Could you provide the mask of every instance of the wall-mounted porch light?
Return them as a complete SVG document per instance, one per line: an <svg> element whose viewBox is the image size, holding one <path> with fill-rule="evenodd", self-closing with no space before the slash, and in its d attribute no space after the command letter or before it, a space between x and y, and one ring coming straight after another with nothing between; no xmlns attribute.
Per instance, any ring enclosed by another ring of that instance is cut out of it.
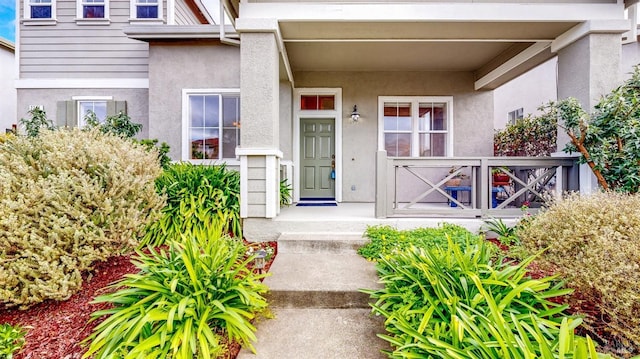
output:
<svg viewBox="0 0 640 359"><path fill-rule="evenodd" d="M353 123L357 123L360 119L360 114L357 109L357 105L354 105L353 110L351 113L351 117L350 118Z"/></svg>

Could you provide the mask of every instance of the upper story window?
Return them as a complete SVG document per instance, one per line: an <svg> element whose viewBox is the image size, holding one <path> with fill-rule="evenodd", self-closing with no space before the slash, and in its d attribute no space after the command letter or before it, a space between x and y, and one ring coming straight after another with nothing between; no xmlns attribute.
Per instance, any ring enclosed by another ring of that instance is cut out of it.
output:
<svg viewBox="0 0 640 359"><path fill-rule="evenodd" d="M138 19L158 19L162 17L162 8L160 0L131 0L131 18Z"/></svg>
<svg viewBox="0 0 640 359"><path fill-rule="evenodd" d="M104 19L108 19L109 15L109 0L77 0L77 19L96 19L100 20Z"/></svg>
<svg viewBox="0 0 640 359"><path fill-rule="evenodd" d="M386 150L389 157L440 157L452 155L452 97L379 97L379 149Z"/></svg>
<svg viewBox="0 0 640 359"><path fill-rule="evenodd" d="M204 160L235 159L235 148L240 145L240 100L239 91L230 92L226 90L183 90L183 160Z"/></svg>
<svg viewBox="0 0 640 359"><path fill-rule="evenodd" d="M25 0L25 4L24 19L55 19L56 5L56 0Z"/></svg>

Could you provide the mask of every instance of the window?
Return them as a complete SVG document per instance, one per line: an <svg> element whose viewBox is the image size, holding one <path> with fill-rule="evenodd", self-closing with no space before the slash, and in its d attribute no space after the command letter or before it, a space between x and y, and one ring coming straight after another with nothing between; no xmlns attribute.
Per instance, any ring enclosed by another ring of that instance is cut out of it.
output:
<svg viewBox="0 0 640 359"><path fill-rule="evenodd" d="M109 14L109 5L108 0L78 0L77 18L82 19L107 19Z"/></svg>
<svg viewBox="0 0 640 359"><path fill-rule="evenodd" d="M25 0L25 11L24 15L25 19L55 19L55 0Z"/></svg>
<svg viewBox="0 0 640 359"><path fill-rule="evenodd" d="M240 95L236 92L226 92L183 90L183 158L188 160L235 159L235 148L240 145Z"/></svg>
<svg viewBox="0 0 640 359"><path fill-rule="evenodd" d="M131 0L131 18L138 19L157 19L162 17L162 11L161 4L160 0Z"/></svg>
<svg viewBox="0 0 640 359"><path fill-rule="evenodd" d="M335 110L335 95L300 95L300 110Z"/></svg>
<svg viewBox="0 0 640 359"><path fill-rule="evenodd" d="M99 122L104 122L107 116L115 116L121 112L127 115L127 110L126 101L117 101L111 96L73 96L70 100L62 101L58 101L55 121L56 125L62 127L82 127L86 125L85 117L88 111L94 111Z"/></svg>
<svg viewBox="0 0 640 359"><path fill-rule="evenodd" d="M441 157L451 155L451 145L452 97L379 97L379 104L380 121L379 148L386 151L389 157Z"/></svg>
<svg viewBox="0 0 640 359"><path fill-rule="evenodd" d="M90 111L94 113L99 123L103 123L105 121L107 114L107 100L77 100L78 110L78 123L80 128L86 125L85 118Z"/></svg>
<svg viewBox="0 0 640 359"><path fill-rule="evenodd" d="M519 119L523 119L523 108L519 108L519 109L512 111L508 113L508 123L511 124L515 124Z"/></svg>

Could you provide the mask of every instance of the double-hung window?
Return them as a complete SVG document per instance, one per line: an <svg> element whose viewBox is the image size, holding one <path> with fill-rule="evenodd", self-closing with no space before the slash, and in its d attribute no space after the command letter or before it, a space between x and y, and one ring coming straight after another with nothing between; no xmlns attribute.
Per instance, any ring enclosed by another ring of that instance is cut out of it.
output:
<svg viewBox="0 0 640 359"><path fill-rule="evenodd" d="M34 19L39 20L46 19L51 20L55 19L56 13L56 0L25 0L24 5L24 19Z"/></svg>
<svg viewBox="0 0 640 359"><path fill-rule="evenodd" d="M131 13L130 15L132 19L158 19L162 18L162 4L161 0L131 0L130 7L131 5Z"/></svg>
<svg viewBox="0 0 640 359"><path fill-rule="evenodd" d="M231 90L183 90L183 160L210 160L235 159L235 148L240 145L240 99L239 90L230 91Z"/></svg>
<svg viewBox="0 0 640 359"><path fill-rule="evenodd" d="M78 0L77 11L77 18L82 19L107 19L109 16L109 0Z"/></svg>
<svg viewBox="0 0 640 359"><path fill-rule="evenodd" d="M408 97L379 97L379 149L386 150L388 157L440 157L452 155L452 97Z"/></svg>

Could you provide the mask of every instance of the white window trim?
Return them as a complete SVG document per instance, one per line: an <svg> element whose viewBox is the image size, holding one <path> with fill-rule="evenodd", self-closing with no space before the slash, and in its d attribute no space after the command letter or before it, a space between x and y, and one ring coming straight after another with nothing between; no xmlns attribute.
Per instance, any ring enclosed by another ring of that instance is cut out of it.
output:
<svg viewBox="0 0 640 359"><path fill-rule="evenodd" d="M158 12L158 18L137 18L137 0L130 0L130 22L140 22L144 23L162 21L163 19L163 0L157 0Z"/></svg>
<svg viewBox="0 0 640 359"><path fill-rule="evenodd" d="M385 151L384 130L384 102L409 102L412 104L411 157L419 158L419 146L415 145L419 143L419 136L418 115L419 108L418 104L422 102L433 102L446 103L447 109L447 131L425 131L431 133L446 133L447 137L444 157L454 157L454 148L453 144L454 140L453 125L453 96L378 96L378 151Z"/></svg>
<svg viewBox="0 0 640 359"><path fill-rule="evenodd" d="M51 6L52 10L51 13L51 18L39 18L31 19L31 5L30 0L24 0L24 12L23 14L24 24L29 25L48 25L56 23L56 0L51 0Z"/></svg>
<svg viewBox="0 0 640 359"><path fill-rule="evenodd" d="M240 95L240 88L220 88L218 89L182 89L182 135L181 158L182 160L196 164L204 164L208 165L224 163L231 166L240 166L240 161L238 158L234 159L225 158L219 159L205 159L201 160L189 158L189 145L190 141L189 134L190 121L189 116L189 95L214 95L235 94ZM219 123L219 124L222 129L222 123Z"/></svg>
<svg viewBox="0 0 640 359"><path fill-rule="evenodd" d="M294 180L293 192L294 202L298 202L300 198L300 124L301 118L335 118L335 169L336 173L334 193L337 202L342 202L343 194L343 182L342 178L343 170L343 152L342 137L343 121L350 121L342 116L342 88L296 88L294 92L293 154ZM301 104L300 98L304 95L334 95L334 110L300 110Z"/></svg>
<svg viewBox="0 0 640 359"><path fill-rule="evenodd" d="M83 18L83 0L76 0L76 23L79 25L91 25L110 24L110 13L109 0L103 0L104 8L104 18ZM97 3L95 5L101 5L103 4Z"/></svg>

